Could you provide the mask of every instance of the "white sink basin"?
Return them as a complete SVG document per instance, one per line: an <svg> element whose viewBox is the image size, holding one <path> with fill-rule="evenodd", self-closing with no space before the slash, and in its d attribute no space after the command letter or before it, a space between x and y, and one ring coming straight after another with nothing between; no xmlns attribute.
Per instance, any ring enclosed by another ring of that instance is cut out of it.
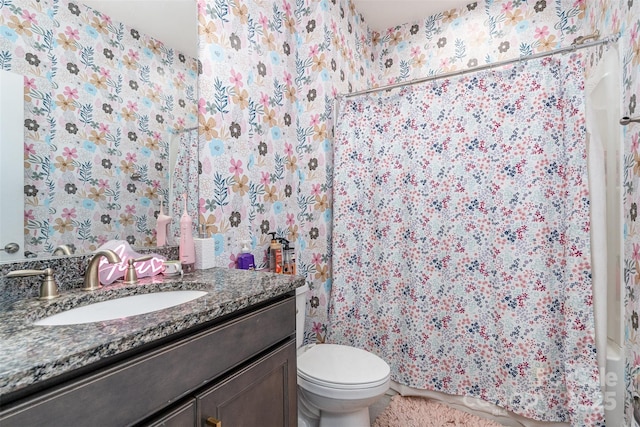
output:
<svg viewBox="0 0 640 427"><path fill-rule="evenodd" d="M176 306L193 300L208 294L203 291L169 291L129 296L96 303L68 310L42 319L33 323L37 325L68 325L89 323L123 318L147 313Z"/></svg>

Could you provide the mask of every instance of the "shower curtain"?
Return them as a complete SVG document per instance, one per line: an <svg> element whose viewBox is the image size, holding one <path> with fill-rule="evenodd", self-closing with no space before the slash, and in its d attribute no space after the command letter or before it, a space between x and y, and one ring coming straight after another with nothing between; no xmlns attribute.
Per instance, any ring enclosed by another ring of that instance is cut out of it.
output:
<svg viewBox="0 0 640 427"><path fill-rule="evenodd" d="M329 341L364 348L382 357L390 364L394 381L413 387L481 398L524 416L543 421L569 422L576 427L604 425L602 397L598 382L590 272L589 199L586 167L583 64L579 53L534 60L512 66L414 85L396 91L341 100L335 143L333 251L333 285L331 294Z"/></svg>

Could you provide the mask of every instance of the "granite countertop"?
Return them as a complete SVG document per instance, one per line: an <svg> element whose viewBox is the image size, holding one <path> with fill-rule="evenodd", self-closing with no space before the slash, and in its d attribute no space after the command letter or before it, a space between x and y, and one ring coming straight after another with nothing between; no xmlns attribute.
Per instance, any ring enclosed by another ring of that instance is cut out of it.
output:
<svg viewBox="0 0 640 427"><path fill-rule="evenodd" d="M43 301L33 298L20 300L0 309L0 397L43 381L182 331L289 292L304 284L303 276L292 276L253 271L214 268L174 277L158 276L140 279L137 285L129 285L117 282L93 292L74 290L61 292L61 297L50 301ZM127 318L76 325L56 326L33 326L34 321L68 309L124 296L169 290L201 290L209 293L190 302L173 307Z"/></svg>

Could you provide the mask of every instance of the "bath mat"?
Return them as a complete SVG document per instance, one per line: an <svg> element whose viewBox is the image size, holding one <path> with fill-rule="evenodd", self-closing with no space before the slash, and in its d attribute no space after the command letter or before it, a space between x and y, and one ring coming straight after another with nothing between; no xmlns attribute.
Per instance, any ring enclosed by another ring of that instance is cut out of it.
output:
<svg viewBox="0 0 640 427"><path fill-rule="evenodd" d="M501 427L501 425L493 421L482 418L462 411L456 410L446 405L434 402L424 398L418 397L406 397L397 395L392 397L390 403L380 415L376 419L372 427L455 427L459 426L472 427Z"/></svg>

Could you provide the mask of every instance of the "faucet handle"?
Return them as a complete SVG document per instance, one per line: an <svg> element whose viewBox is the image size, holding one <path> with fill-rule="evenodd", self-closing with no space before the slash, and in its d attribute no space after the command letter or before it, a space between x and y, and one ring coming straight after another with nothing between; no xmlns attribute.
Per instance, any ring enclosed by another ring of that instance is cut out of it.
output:
<svg viewBox="0 0 640 427"><path fill-rule="evenodd" d="M147 256L143 256L138 258L130 258L127 260L128 264L125 274L124 279L124 283L129 284L136 284L138 280L137 275L134 264L137 262L147 261L153 258L152 254Z"/></svg>
<svg viewBox="0 0 640 427"><path fill-rule="evenodd" d="M58 288L53 275L55 271L51 268L47 268L43 270L18 270L12 271L6 274L7 278L34 276L45 275L40 287L40 294L39 299L47 300L59 297Z"/></svg>

